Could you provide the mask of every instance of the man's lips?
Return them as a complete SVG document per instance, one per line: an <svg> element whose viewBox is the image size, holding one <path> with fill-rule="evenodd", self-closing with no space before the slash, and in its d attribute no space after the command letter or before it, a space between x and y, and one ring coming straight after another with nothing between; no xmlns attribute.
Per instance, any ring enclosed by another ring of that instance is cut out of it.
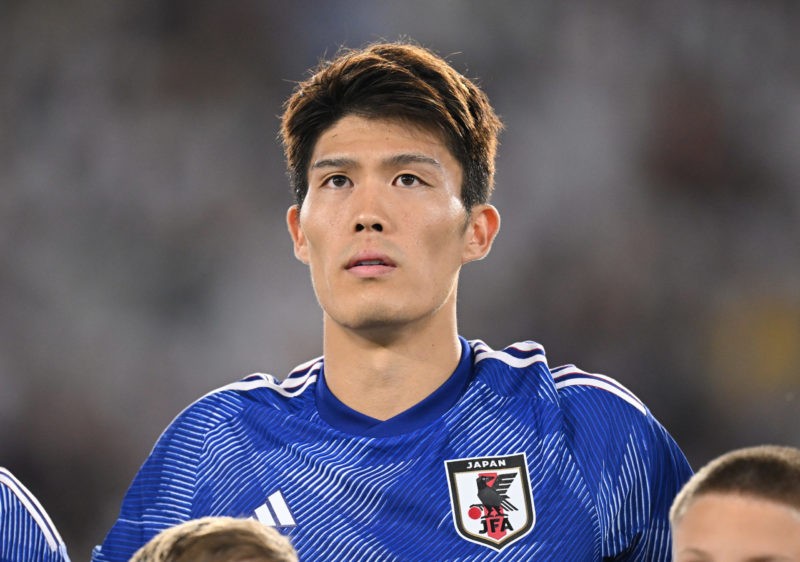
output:
<svg viewBox="0 0 800 562"><path fill-rule="evenodd" d="M345 269L361 277L370 277L385 274L392 271L396 268L395 262L385 255L370 253L363 253L355 256L347 263Z"/></svg>

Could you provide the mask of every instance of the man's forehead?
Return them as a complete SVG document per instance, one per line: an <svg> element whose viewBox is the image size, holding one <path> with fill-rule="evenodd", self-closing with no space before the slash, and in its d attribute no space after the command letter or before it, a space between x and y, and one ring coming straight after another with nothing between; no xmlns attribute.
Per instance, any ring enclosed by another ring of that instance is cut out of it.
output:
<svg viewBox="0 0 800 562"><path fill-rule="evenodd" d="M341 118L323 131L315 141L310 155L309 170L332 166L356 166L364 159L380 160L382 164L395 165L422 164L442 168L448 160L461 168L460 162L447 142L442 132L435 127L421 124L415 121L400 118L368 117L351 114Z"/></svg>
<svg viewBox="0 0 800 562"><path fill-rule="evenodd" d="M345 132L356 136L359 132L365 133L368 131L373 132L377 129L386 132L390 131L401 132L405 136L439 144L448 148L448 144L446 136L440 128L432 124L424 123L414 120L396 117L366 117L354 114L348 114L338 119L320 132L314 144L315 149L321 140L336 137Z"/></svg>

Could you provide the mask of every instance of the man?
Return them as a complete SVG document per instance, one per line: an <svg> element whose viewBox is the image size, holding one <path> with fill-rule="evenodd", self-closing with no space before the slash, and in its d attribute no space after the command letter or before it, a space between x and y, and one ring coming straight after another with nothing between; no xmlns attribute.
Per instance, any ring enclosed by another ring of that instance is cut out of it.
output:
<svg viewBox="0 0 800 562"><path fill-rule="evenodd" d="M0 467L0 559L4 562L70 562L66 547L60 535L48 515L34 495L5 468Z"/></svg>
<svg viewBox="0 0 800 562"><path fill-rule="evenodd" d="M297 556L288 539L273 528L264 525L252 519L242 519L230 517L205 517L199 519L188 521L162 531L136 552L129 562L298 562Z"/></svg>
<svg viewBox="0 0 800 562"><path fill-rule="evenodd" d="M673 550L675 562L703 561L708 562L800 562L800 449L777 446L759 446L732 451L713 460L695 474L675 499L670 515L673 532Z"/></svg>
<svg viewBox="0 0 800 562"><path fill-rule="evenodd" d="M344 52L299 86L286 104L282 132L296 204L288 210L287 221L297 258L309 266L315 292L323 312L323 357L300 366L281 382L267 375L255 375L208 395L188 408L163 434L126 495L119 520L95 554L95 561L122 561L164 526L207 514L250 515L289 534L302 560L668 560L669 552L668 506L690 471L682 452L639 400L614 380L569 366L549 370L542 347L527 341L496 352L479 340L468 342L457 335L456 294L461 265L487 256L501 222L497 211L489 202L500 122L482 91L429 50L406 44L376 44L362 50Z"/></svg>

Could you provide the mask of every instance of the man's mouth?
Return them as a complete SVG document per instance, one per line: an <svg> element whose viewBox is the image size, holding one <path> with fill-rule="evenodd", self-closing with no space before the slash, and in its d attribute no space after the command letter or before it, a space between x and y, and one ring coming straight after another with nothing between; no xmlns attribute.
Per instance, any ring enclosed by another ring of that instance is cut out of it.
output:
<svg viewBox="0 0 800 562"><path fill-rule="evenodd" d="M346 269L360 277L374 277L386 274L392 271L396 268L396 264L387 257L383 256L359 256L354 258L347 264Z"/></svg>

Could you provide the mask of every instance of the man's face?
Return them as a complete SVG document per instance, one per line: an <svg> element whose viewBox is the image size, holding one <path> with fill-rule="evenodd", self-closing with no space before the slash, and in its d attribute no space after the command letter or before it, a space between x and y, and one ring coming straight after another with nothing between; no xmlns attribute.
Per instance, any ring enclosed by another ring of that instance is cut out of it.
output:
<svg viewBox="0 0 800 562"><path fill-rule="evenodd" d="M297 258L309 265L315 292L328 320L348 329L369 330L407 325L429 318L449 307L454 311L458 274L462 263L483 257L487 253L499 222L498 217L487 243L480 228L497 213L488 205L479 206L468 216L461 201L462 169L439 135L432 131L400 120L368 119L351 115L344 117L321 135L312 153L308 175L308 191L301 209L290 208L287 219Z"/></svg>
<svg viewBox="0 0 800 562"><path fill-rule="evenodd" d="M779 503L747 496L709 493L698 497L690 506L673 530L673 561L678 562L800 562L800 511Z"/></svg>

